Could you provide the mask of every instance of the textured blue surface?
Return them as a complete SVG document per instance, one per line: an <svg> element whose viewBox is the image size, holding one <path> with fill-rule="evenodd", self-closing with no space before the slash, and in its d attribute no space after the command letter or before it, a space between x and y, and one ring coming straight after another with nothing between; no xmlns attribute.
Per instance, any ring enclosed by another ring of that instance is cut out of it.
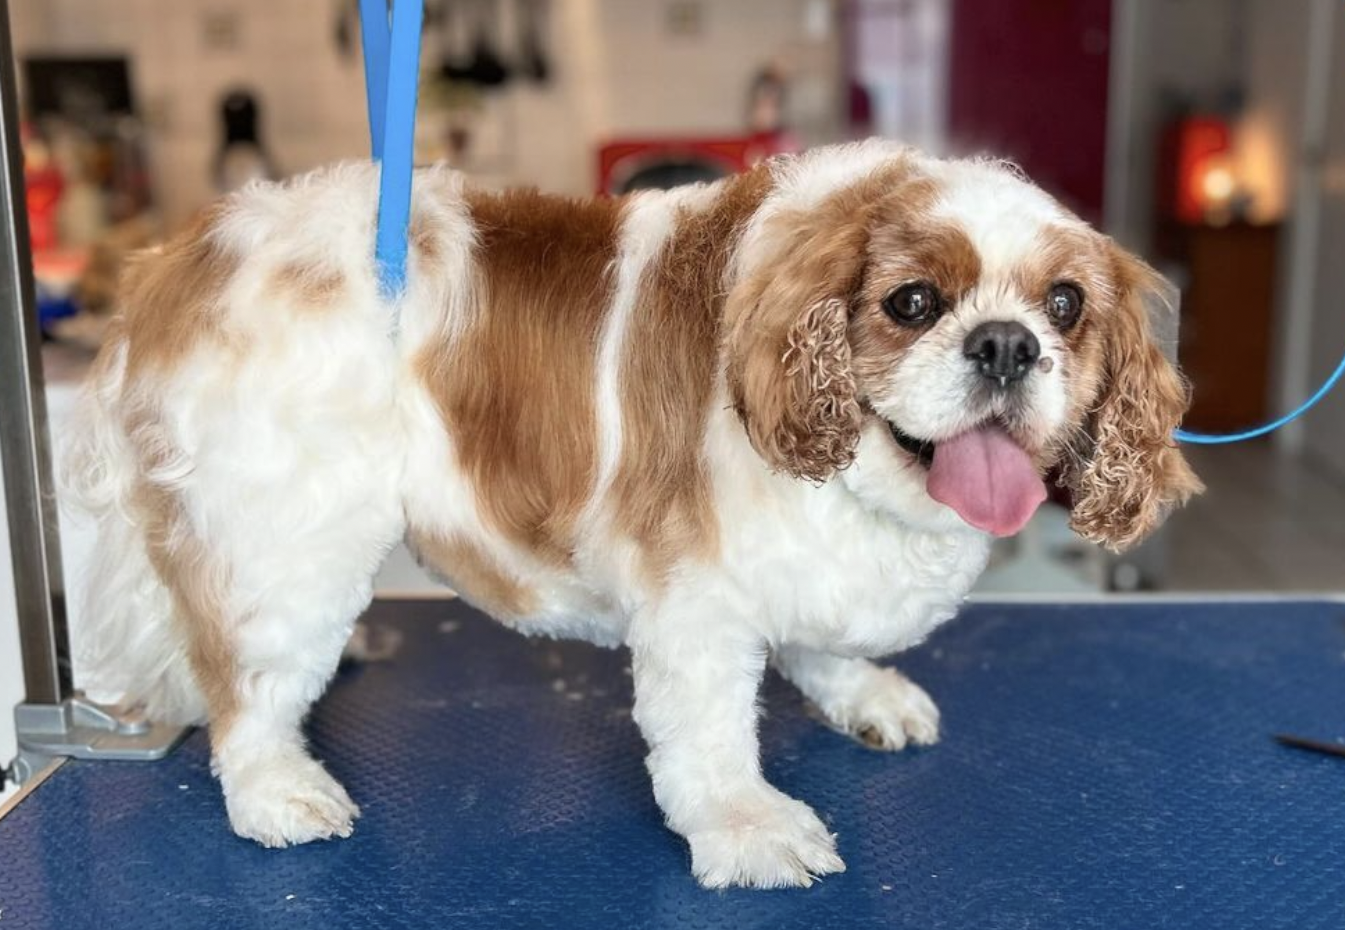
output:
<svg viewBox="0 0 1345 930"><path fill-rule="evenodd" d="M584 646L525 641L452 602L376 604L370 623L403 629L407 642L397 660L343 671L316 713L311 728L316 749L365 809L353 839L284 851L267 851L230 834L200 733L169 759L158 764L69 763L0 824L0 928L61 928L615 927L1203 928L1345 928L1345 761L1278 747L1269 736L1281 730L1330 739L1345 733L1345 606L1326 604L975 607L900 663L940 701L946 726L943 745L898 755L874 753L812 721L793 692L774 680L767 690L763 738L768 775L783 789L813 804L833 825L850 870L806 891L708 893L694 886L683 843L661 827L642 765L642 743L630 719L625 655Z"/></svg>

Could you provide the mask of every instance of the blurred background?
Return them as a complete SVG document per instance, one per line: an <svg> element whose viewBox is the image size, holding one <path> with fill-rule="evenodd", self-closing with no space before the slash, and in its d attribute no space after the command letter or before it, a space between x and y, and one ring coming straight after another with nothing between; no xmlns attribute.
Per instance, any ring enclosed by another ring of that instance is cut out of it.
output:
<svg viewBox="0 0 1345 930"><path fill-rule="evenodd" d="M1160 267L1183 291L1178 350L1196 391L1188 428L1220 431L1254 424L1307 395L1345 353L1345 0L427 0L417 158L448 161L490 184L531 184L569 194L611 193L722 176L775 152L877 134L945 153L990 152L1016 159L1033 179ZM25 174L47 354L49 404L57 431L108 316L113 285L124 255L180 228L212 198L257 176L278 178L369 151L356 0L11 0L11 15L24 119ZM1061 510L1045 509L1026 534L999 550L983 591L1068 594L1112 590L1281 591L1341 589L1345 566L1345 396L1343 390L1299 425L1264 441L1191 454L1211 490L1133 557L1114 559L1071 538ZM384 593L421 591L429 584L400 552L379 581ZM67 574L76 577L86 539L65 528Z"/></svg>

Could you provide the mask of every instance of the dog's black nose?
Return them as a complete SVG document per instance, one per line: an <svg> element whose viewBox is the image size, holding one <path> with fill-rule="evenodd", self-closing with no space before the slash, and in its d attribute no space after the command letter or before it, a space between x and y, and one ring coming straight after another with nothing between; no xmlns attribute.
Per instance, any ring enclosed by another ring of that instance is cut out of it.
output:
<svg viewBox="0 0 1345 930"><path fill-rule="evenodd" d="M993 321L980 324L964 340L964 355L971 361L982 376L998 383L1001 387L1022 380L1037 363L1040 356L1040 345L1034 334L1022 323L1006 321Z"/></svg>

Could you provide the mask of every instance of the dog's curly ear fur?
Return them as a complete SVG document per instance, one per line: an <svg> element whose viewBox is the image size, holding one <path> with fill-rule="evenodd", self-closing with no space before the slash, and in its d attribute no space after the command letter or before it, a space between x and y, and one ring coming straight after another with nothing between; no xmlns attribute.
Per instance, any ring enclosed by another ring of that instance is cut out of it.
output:
<svg viewBox="0 0 1345 930"><path fill-rule="evenodd" d="M1073 499L1071 526L1082 536L1118 552L1140 541L1161 522L1168 512L1204 488L1177 447L1173 434L1190 403L1187 385L1155 340L1149 320L1150 311L1172 313L1174 300L1172 287L1152 268L1118 247L1112 248L1119 293L1113 315L1103 324L1104 355L1102 385L1088 425L1092 445L1064 467L1062 482L1071 488Z"/></svg>
<svg viewBox="0 0 1345 930"><path fill-rule="evenodd" d="M853 299L861 280L868 238L867 209L854 210L848 198L839 198L822 209L773 218L771 235L783 245L760 267L751 268L727 297L727 380L731 396L754 447L774 469L819 483L852 462L861 424L861 410L851 366L848 330Z"/></svg>

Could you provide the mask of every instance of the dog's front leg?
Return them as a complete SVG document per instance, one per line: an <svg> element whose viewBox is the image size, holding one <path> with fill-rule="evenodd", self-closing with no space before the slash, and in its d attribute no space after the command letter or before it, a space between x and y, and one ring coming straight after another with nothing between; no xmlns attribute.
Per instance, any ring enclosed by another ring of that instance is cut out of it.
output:
<svg viewBox="0 0 1345 930"><path fill-rule="evenodd" d="M757 694L767 658L766 644L746 623L727 616L712 603L681 601L665 604L637 618L631 629L636 719L651 749L647 761L657 800L671 828L689 840L694 875L706 887L737 885L766 888L809 885L814 877L845 870L830 831L809 807L769 786L761 773L757 735Z"/></svg>
<svg viewBox="0 0 1345 930"><path fill-rule="evenodd" d="M821 712L833 726L875 749L894 751L903 749L907 744L930 745L938 741L940 716L936 705L924 690L895 669L877 666L865 659L840 657L797 646L783 647L774 654L773 661L784 677L794 684Z"/></svg>

